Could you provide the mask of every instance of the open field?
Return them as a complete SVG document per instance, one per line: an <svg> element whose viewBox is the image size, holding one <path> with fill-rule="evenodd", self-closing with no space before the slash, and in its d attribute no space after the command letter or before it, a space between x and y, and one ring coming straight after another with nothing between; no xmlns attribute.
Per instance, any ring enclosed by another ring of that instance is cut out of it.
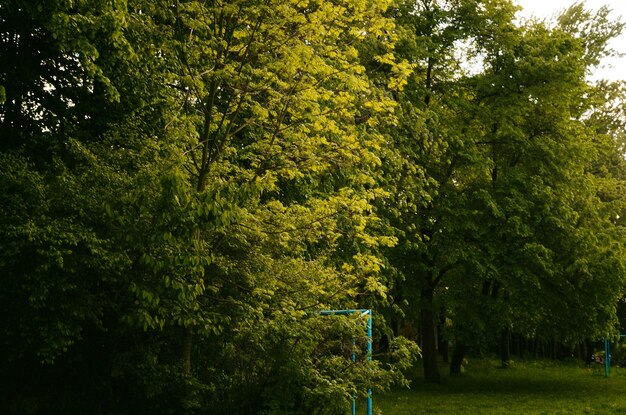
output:
<svg viewBox="0 0 626 415"><path fill-rule="evenodd" d="M410 390L398 390L382 395L376 395L374 407L380 409L384 415L442 414L611 414L626 413L626 369L613 368L610 378L604 377L602 368L598 365L588 368L576 363L556 363L545 361L516 362L510 369L504 370L498 368L498 362L491 360L475 360L469 362L465 374L459 377L449 377L442 366L442 371L444 382L440 385L426 385L417 377Z"/></svg>

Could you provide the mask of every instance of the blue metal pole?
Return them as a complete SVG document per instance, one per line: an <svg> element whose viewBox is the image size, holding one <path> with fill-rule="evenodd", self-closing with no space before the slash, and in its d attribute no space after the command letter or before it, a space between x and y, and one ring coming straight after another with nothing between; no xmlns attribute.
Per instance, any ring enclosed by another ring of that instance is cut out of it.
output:
<svg viewBox="0 0 626 415"><path fill-rule="evenodd" d="M372 310L370 309L368 314L367 329L367 350L368 362L372 362ZM367 409L367 415L372 415L372 391L371 387L368 388Z"/></svg>
<svg viewBox="0 0 626 415"><path fill-rule="evenodd" d="M322 315L348 315L356 313L366 313L370 311L366 309L346 309L344 310L323 310L318 312Z"/></svg>
<svg viewBox="0 0 626 415"><path fill-rule="evenodd" d="M608 339L606 340L606 344L608 352L606 356L606 366L609 373L610 375L611 371L611 341L612 340Z"/></svg>
<svg viewBox="0 0 626 415"><path fill-rule="evenodd" d="M354 393L352 397L352 415L356 415L356 393ZM356 362L356 354L354 350L354 348L356 345L355 341L353 341L353 345L352 360L354 362Z"/></svg>
<svg viewBox="0 0 626 415"><path fill-rule="evenodd" d="M605 339L605 357L604 361L605 365L605 377L608 377L610 372L610 341L609 339Z"/></svg>
<svg viewBox="0 0 626 415"><path fill-rule="evenodd" d="M368 362L372 361L372 309L348 309L346 310L323 310L318 312L322 315L348 315L356 313L359 313L363 316L368 314L367 327L367 352ZM373 411L372 398L372 387L368 388L367 407L367 415L372 415ZM356 415L356 395L354 395L352 399L352 415ZM356 355L353 350L352 357L352 362L356 361ZM356 345L355 341L352 345Z"/></svg>

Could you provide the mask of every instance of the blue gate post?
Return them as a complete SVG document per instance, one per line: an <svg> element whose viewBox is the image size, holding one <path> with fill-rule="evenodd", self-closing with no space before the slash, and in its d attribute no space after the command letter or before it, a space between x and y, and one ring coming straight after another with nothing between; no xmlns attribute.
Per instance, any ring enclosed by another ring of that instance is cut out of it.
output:
<svg viewBox="0 0 626 415"><path fill-rule="evenodd" d="M349 309L347 310L325 310L318 312L322 315L348 315L356 313L360 313L363 316L368 315L367 326L367 354L368 362L372 361L372 309ZM372 401L372 391L371 387L368 387L367 394L367 415L372 415L373 408ZM353 396L352 403L352 415L356 415L356 400ZM356 362L356 356L354 352L352 354L352 360Z"/></svg>
<svg viewBox="0 0 626 415"><path fill-rule="evenodd" d="M367 328L367 350L368 362L372 362L372 310L367 310L369 311L368 315ZM372 415L372 391L371 386L368 387L367 410L367 415Z"/></svg>
<svg viewBox="0 0 626 415"><path fill-rule="evenodd" d="M605 340L605 377L608 377L610 373L610 362L611 358L610 353L610 339L608 338L606 339ZM621 339L626 338L626 334L621 334L620 332L619 339Z"/></svg>
<svg viewBox="0 0 626 415"><path fill-rule="evenodd" d="M608 377L610 372L610 341L607 337L607 339L605 339L605 356L604 360L605 366L605 377Z"/></svg>
<svg viewBox="0 0 626 415"><path fill-rule="evenodd" d="M352 411L352 415L356 415L356 392L355 392L352 397L352 401L351 405ZM356 354L354 350L356 343L354 340L353 343L352 361L355 362L356 362Z"/></svg>

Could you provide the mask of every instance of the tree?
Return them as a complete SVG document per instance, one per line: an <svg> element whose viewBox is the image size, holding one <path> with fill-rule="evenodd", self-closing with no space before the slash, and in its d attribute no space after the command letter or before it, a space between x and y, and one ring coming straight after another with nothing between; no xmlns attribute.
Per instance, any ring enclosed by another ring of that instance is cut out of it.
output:
<svg viewBox="0 0 626 415"><path fill-rule="evenodd" d="M319 355L332 337L353 336L359 326L324 323L310 315L320 308L356 305L359 297L385 294L378 277L381 261L375 254L378 247L393 244L393 239L378 232L370 201L381 194L371 174L380 163L375 151L383 144L374 126L386 114L384 97L365 78L354 43L368 37L392 38L390 22L381 17L385 2L355 2L339 5L332 2L178 2L167 4L139 1L105 4L86 1L39 6L16 2L2 6L2 46L20 58L0 66L0 84L8 86L0 124L3 137L3 214L0 224L5 249L2 255L3 342L5 394L2 406L11 412L107 412L191 412L200 410L226 413L328 411L349 401L353 392L401 379L395 365L349 364L340 352L333 356ZM74 387L85 392L80 400L54 379L63 372L76 373ZM293 390L287 398L277 382L289 375ZM29 393L26 387L39 373L41 384ZM342 377L341 385L330 389L331 379ZM317 399L327 391L329 397L320 407ZM12 319L10 310L20 310L21 319ZM280 352L277 359L262 350ZM24 373L17 383L10 377Z"/></svg>
<svg viewBox="0 0 626 415"><path fill-rule="evenodd" d="M510 331L530 336L540 333L573 341L609 330L616 316L610 311L621 290L620 233L598 195L595 180L586 170L594 150L593 135L584 124L586 86L585 73L607 51L605 41L617 32L620 25L609 23L603 10L596 17L569 11L584 21L563 23L561 28L551 28L537 21L518 28L513 24L514 6L505 2L408 2L393 12L403 31L396 52L415 66L404 93L395 95L401 116L399 126L388 133L395 149L386 160L391 166L387 183L394 198L380 207L398 232L399 244L389 252L389 261L401 274L396 296L411 301L406 314L419 303L419 323L423 345L425 378L431 382L439 381L436 352L436 324L442 309L453 322L451 335L456 341L458 351L465 351L465 344L478 345L474 339L486 339L487 345L502 342L505 362ZM583 37L572 27L588 30ZM473 67L461 65L474 57Z"/></svg>
<svg viewBox="0 0 626 415"><path fill-rule="evenodd" d="M622 25L609 23L604 9L594 16L585 14L580 25L591 29L588 37L580 37L568 27L549 29L542 23L531 23L509 54L505 50L495 56L478 86L477 100L484 109L485 134L480 141L489 148L491 184L483 194L486 217L487 238L481 243L490 254L488 276L473 289L493 304L482 312L468 312L466 302L456 313L460 316L473 315L483 322L482 331L502 333L503 364L508 360L508 333L515 332L525 336L560 340L564 343L573 344L587 338L600 337L611 331L615 321L614 305L621 294L621 231L613 222L616 213L600 195L597 179L589 170L590 163L597 163L598 138L586 125L588 107L585 101L589 88L585 80L586 73L607 48L601 41L590 47L588 42L609 38ZM566 12L564 17L583 9L579 4ZM467 287L462 287L456 298L467 297ZM466 328L459 335L466 339L473 335ZM495 321L485 315L485 311L499 317Z"/></svg>
<svg viewBox="0 0 626 415"><path fill-rule="evenodd" d="M476 124L472 118L474 90L469 82L459 44L466 42L475 55L504 40L513 27L511 22L514 9L508 2L487 2L479 7L476 1L447 2L402 2L394 12L401 36L397 49L398 55L410 62L414 68L405 90L397 95L399 126L390 128L389 137L395 151L388 154L387 184L392 196L381 208L398 234L399 244L389 252L390 263L403 274L404 281L400 283L396 294L412 303L409 308L419 304L419 322L423 347L425 377L428 382L439 382L436 349L436 327L441 307L441 292L448 284L449 275L459 269L468 270L482 261L483 256L475 232L480 231L480 220L475 217L471 189L480 189L486 179L487 158L480 146L475 142Z"/></svg>

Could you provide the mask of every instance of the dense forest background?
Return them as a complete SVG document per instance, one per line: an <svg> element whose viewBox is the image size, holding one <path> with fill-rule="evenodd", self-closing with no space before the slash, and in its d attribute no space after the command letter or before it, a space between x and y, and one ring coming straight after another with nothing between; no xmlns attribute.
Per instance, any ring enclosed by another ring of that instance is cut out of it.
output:
<svg viewBox="0 0 626 415"><path fill-rule="evenodd" d="M438 352L450 357L451 371L459 374L465 353L499 352L505 367L512 351L554 357L591 354L593 341L619 333L626 261L626 189L624 83L587 81L592 69L613 52L606 43L621 33L624 24L610 20L607 8L592 13L577 3L553 21L515 21L516 8L509 0L209 0L205 1L89 0L30 1L6 0L0 8L0 412L16 414L337 414L344 413L353 395L406 383L403 373L421 352L426 382L439 382ZM321 309L373 308L375 359L370 364L364 357L362 317L320 316Z"/></svg>

